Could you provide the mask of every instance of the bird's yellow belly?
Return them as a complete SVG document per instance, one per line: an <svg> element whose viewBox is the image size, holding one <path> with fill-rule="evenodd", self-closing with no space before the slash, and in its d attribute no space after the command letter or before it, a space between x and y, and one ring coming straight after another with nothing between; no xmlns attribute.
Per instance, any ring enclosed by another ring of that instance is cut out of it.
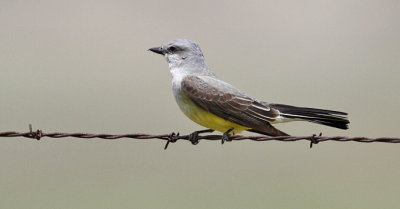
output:
<svg viewBox="0 0 400 209"><path fill-rule="evenodd" d="M239 133L245 130L249 130L250 128L240 125L224 119L216 115L206 111L199 107L195 104L185 95L181 95L181 96L177 101L179 106L183 113L193 121L205 127L222 132L223 133L227 131L232 128L235 129L231 132L234 134Z"/></svg>

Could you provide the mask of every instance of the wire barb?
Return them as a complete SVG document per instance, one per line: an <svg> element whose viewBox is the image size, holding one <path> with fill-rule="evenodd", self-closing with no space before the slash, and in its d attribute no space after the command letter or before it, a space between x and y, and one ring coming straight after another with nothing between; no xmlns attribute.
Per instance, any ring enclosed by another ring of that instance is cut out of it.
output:
<svg viewBox="0 0 400 209"><path fill-rule="evenodd" d="M165 151L168 147L169 143L175 143L179 138L179 132L176 134L173 132L168 136L167 141L164 148Z"/></svg>
<svg viewBox="0 0 400 209"><path fill-rule="evenodd" d="M316 134L313 134L311 138L310 139L310 150L312 148L313 144L318 144L319 142L320 141L316 138ZM322 135L322 131L319 135L320 138Z"/></svg>
<svg viewBox="0 0 400 209"><path fill-rule="evenodd" d="M42 130L39 129L35 132L32 131L32 126L33 125L29 124L29 135L24 136L30 138L32 138L38 140L40 140L42 138L43 134Z"/></svg>
<svg viewBox="0 0 400 209"><path fill-rule="evenodd" d="M173 133L160 135L142 134L138 133L134 134L101 134L79 133L60 133L56 132L52 133L45 133L39 129L34 132L30 123L28 132L18 132L12 131L4 132L0 132L0 137L25 137L34 139L39 140L44 137L55 138L63 138L67 137L84 138L86 139L93 138L109 139L110 140L123 138L140 139L159 139L167 141L163 149L167 149L170 143L173 143L179 140L183 140L190 141L190 135L182 135ZM369 143L373 142L396 143L400 143L400 138L384 137L377 138L359 137L335 136L328 137L324 135L323 137L321 132L319 135L314 134L310 136L268 136L264 135L254 136L232 135L229 136L229 139L233 141L247 140L258 141L270 141L274 140L278 141L289 142L304 140L310 141L310 149L315 144L326 141L331 141L348 142L348 141ZM200 140L221 140L222 135L199 135L197 139Z"/></svg>

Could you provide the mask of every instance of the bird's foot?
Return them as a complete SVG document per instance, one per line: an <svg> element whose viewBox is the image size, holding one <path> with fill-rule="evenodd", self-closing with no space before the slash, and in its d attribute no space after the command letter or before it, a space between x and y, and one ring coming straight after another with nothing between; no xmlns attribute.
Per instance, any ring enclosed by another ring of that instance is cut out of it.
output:
<svg viewBox="0 0 400 209"><path fill-rule="evenodd" d="M221 143L224 144L225 141L233 141L229 138L230 134L228 134L234 130L234 128L230 128L228 131L224 132L221 139Z"/></svg>
<svg viewBox="0 0 400 209"><path fill-rule="evenodd" d="M194 133L189 134L188 139L193 145L195 145L199 143L199 134L202 133L210 133L214 131L215 130L209 129L205 129L207 130L203 130L192 132Z"/></svg>

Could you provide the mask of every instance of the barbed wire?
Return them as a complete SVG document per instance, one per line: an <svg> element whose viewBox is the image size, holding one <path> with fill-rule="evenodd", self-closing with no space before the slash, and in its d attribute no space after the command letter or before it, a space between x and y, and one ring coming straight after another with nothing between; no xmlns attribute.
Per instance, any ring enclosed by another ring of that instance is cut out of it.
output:
<svg viewBox="0 0 400 209"><path fill-rule="evenodd" d="M108 140L124 138L139 139L159 139L168 141L163 149L167 149L169 143L173 143L179 140L187 140L192 142L192 144L197 144L198 140L221 140L222 135L200 135L196 137L195 141L193 141L191 134L186 135L182 135L174 133L157 135L137 133L135 134L102 134L80 133L59 133L61 132L46 133L39 129L33 132L31 124L28 132L18 132L12 131L4 132L0 132L0 137L25 137L39 140L44 137L55 138L63 138L67 137L84 138L86 139L93 138L109 139ZM310 141L310 147L311 149L313 144L326 141L331 141L348 142L348 141L369 143L374 142L396 143L400 143L400 138L386 137L373 138L365 137L329 136L323 136L321 132L319 135L303 136L269 136L263 135L255 136L233 135L229 136L229 141L249 140L256 141L270 141L274 140L279 141L290 142L302 140L306 140ZM210 132L207 129L205 132Z"/></svg>

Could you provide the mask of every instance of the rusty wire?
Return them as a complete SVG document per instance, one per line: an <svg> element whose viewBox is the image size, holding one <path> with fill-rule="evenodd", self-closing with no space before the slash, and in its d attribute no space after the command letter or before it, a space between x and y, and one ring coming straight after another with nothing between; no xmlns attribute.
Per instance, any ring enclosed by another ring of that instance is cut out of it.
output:
<svg viewBox="0 0 400 209"><path fill-rule="evenodd" d="M79 133L62 133L56 132L50 133L46 133L39 129L35 131L32 130L32 126L29 124L29 132L18 132L12 131L4 132L0 132L0 137L24 137L31 138L39 140L44 137L55 138L63 138L68 137L83 138L90 139L88 138L115 139L125 138L140 139L157 139L166 140L167 142L164 148L165 150L169 144L180 140L189 140L189 135L181 135L173 133L169 134L164 134L158 135L135 133L137 134L101 134ZM236 141L241 140L264 141L272 141L272 140L288 142L303 140L307 140L310 141L310 149L314 143L315 144L326 141L333 141L346 142L350 141L367 143L374 142L400 143L400 138L386 137L373 138L365 137L358 137L336 136L322 136L322 134L316 135L315 134L310 136L267 136L263 135L257 136L253 136L233 135L229 137L229 140L234 140ZM221 140L222 135L199 135L197 140Z"/></svg>

